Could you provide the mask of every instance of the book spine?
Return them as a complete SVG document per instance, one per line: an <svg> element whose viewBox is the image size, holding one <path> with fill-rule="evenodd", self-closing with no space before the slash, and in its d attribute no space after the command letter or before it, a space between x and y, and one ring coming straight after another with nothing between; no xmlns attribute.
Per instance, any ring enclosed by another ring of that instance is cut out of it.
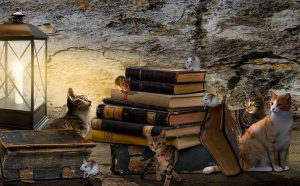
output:
<svg viewBox="0 0 300 186"><path fill-rule="evenodd" d="M114 132L128 134L138 136L144 136L145 133L151 133L152 136L156 136L160 134L163 129L164 131L164 127L158 126L143 125L141 124L132 123L120 121L110 120L95 118L93 120L92 118L91 125L92 129L99 130L109 131Z"/></svg>
<svg viewBox="0 0 300 186"><path fill-rule="evenodd" d="M141 124L145 124L161 126L169 126L169 113L167 112L156 111L152 110L148 110L139 108L127 107L111 105L104 104L100 104L97 109L96 115L100 118L129 122Z"/></svg>
<svg viewBox="0 0 300 186"><path fill-rule="evenodd" d="M144 137L135 136L126 134L118 133L107 131L97 130L93 129L92 131L91 129L92 139L93 141L98 142L106 143L123 144L133 145L148 146L148 142L146 138ZM183 140L179 138L171 139L167 139L166 144L172 146L173 146L177 149L180 150L194 146L200 144L199 137L197 136L193 136Z"/></svg>
<svg viewBox="0 0 300 186"><path fill-rule="evenodd" d="M153 110L168 111L168 108L156 106L149 105L137 103L136 102L132 102L125 100L118 100L109 98L105 98L101 101L103 101L103 103L113 105L125 106L130 107L137 107L145 109Z"/></svg>
<svg viewBox="0 0 300 186"><path fill-rule="evenodd" d="M97 142L112 143L124 144L139 145L147 146L148 145L147 141L145 137L134 136L125 134L112 132L108 131L96 130L94 128L91 132L92 136L92 140Z"/></svg>
<svg viewBox="0 0 300 186"><path fill-rule="evenodd" d="M176 72L158 71L146 69L140 69L130 68L126 68L125 73L125 75L128 79L129 77L132 79L148 81L154 81L168 83L176 83L177 81L176 76L177 78L177 74Z"/></svg>
<svg viewBox="0 0 300 186"><path fill-rule="evenodd" d="M111 92L111 97L112 99L123 100L127 100L131 102L146 104L154 106L164 107L169 108L170 106L170 102L169 104L170 98L171 97L161 96L164 94L148 93L146 92L130 91L129 92L126 96L122 93L121 93L116 89L112 89Z"/></svg>
<svg viewBox="0 0 300 186"><path fill-rule="evenodd" d="M174 146L179 150L180 150L191 147L201 144L200 139L198 135L194 135L196 136L189 136L181 138L176 138L171 141L173 142L172 145Z"/></svg>
<svg viewBox="0 0 300 186"><path fill-rule="evenodd" d="M169 94L175 94L174 89L174 84L168 83L163 83L152 81L141 81L132 79L130 82L131 88L131 90L139 91L150 92L156 93Z"/></svg>

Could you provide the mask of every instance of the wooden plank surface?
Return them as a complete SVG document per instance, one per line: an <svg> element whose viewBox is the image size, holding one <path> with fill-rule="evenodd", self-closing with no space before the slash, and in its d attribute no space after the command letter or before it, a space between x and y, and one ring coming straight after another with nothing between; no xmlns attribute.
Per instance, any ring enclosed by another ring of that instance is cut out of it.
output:
<svg viewBox="0 0 300 186"><path fill-rule="evenodd" d="M68 185L73 186L87 186L91 185L87 179L59 179L57 180L46 180L42 181L42 180L37 181L33 184L34 183L26 183L18 181L8 182L2 182L3 186L28 186L32 185L45 186L64 186ZM99 186L101 185L101 182L99 182Z"/></svg>
<svg viewBox="0 0 300 186"><path fill-rule="evenodd" d="M92 141L86 140L82 137L74 130L43 130L39 131L29 130L17 130L12 131L0 131L0 141L3 147L7 149L34 148L68 147L93 147L96 145Z"/></svg>

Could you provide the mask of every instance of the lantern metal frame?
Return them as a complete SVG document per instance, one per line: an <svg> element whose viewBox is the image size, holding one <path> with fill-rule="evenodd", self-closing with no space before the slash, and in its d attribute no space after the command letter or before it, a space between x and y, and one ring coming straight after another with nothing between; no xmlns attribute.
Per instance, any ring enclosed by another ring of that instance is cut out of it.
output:
<svg viewBox="0 0 300 186"><path fill-rule="evenodd" d="M18 110L11 108L0 108L0 128L23 129L37 129L43 126L47 121L47 62L47 40L48 36L36 27L30 24L18 23L19 24L0 24L0 42L4 42L2 50L0 45L0 70L4 71L5 73L3 82L0 81L0 90L4 85L5 95L7 97L0 98L0 102L7 98L14 89L20 94L24 102L28 109L24 110ZM29 76L30 80L30 103L26 100L24 96L20 92L20 91L11 78L11 72L9 72L8 65L9 61L8 60L8 49L13 52L18 60L21 60L24 54L30 49L30 62L28 66L25 65L24 72ZM41 95L44 96L42 103L36 108L36 100L38 95L35 95L35 89L39 89L39 86L35 85L35 76L36 74L35 69L37 66L38 70L40 79L41 77L42 89L44 90L39 90ZM25 49L22 55L18 55L10 44L10 43L15 41L28 41L28 45ZM40 62L38 56L40 52L44 52L44 74L41 74ZM36 41L45 41L40 48L36 48ZM14 86L11 90L8 89L8 81ZM27 71L27 67L30 65L30 72ZM1 61L1 60L4 61L4 66Z"/></svg>

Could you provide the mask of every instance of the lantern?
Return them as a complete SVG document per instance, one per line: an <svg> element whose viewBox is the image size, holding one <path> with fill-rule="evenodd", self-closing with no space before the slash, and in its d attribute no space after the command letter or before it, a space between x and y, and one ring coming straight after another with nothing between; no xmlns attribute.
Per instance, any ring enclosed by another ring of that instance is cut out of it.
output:
<svg viewBox="0 0 300 186"><path fill-rule="evenodd" d="M22 21L24 15L18 11L12 15L13 19L12 23L8 23L0 24L0 127L16 129L36 129L42 126L47 120L47 106L47 92L46 75L47 71L46 67L47 45L47 35L36 27L30 24L24 24Z"/></svg>

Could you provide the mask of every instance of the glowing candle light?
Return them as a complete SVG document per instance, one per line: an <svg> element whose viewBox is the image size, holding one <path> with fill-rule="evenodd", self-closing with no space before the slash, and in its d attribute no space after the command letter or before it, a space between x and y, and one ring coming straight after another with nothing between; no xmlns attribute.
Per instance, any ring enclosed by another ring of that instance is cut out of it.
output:
<svg viewBox="0 0 300 186"><path fill-rule="evenodd" d="M17 61L15 64L13 71L14 79L14 83L16 87L15 92L15 103L18 104L23 104L23 80L24 82L23 75L23 69L22 65L20 61ZM19 93L18 91L19 89Z"/></svg>

